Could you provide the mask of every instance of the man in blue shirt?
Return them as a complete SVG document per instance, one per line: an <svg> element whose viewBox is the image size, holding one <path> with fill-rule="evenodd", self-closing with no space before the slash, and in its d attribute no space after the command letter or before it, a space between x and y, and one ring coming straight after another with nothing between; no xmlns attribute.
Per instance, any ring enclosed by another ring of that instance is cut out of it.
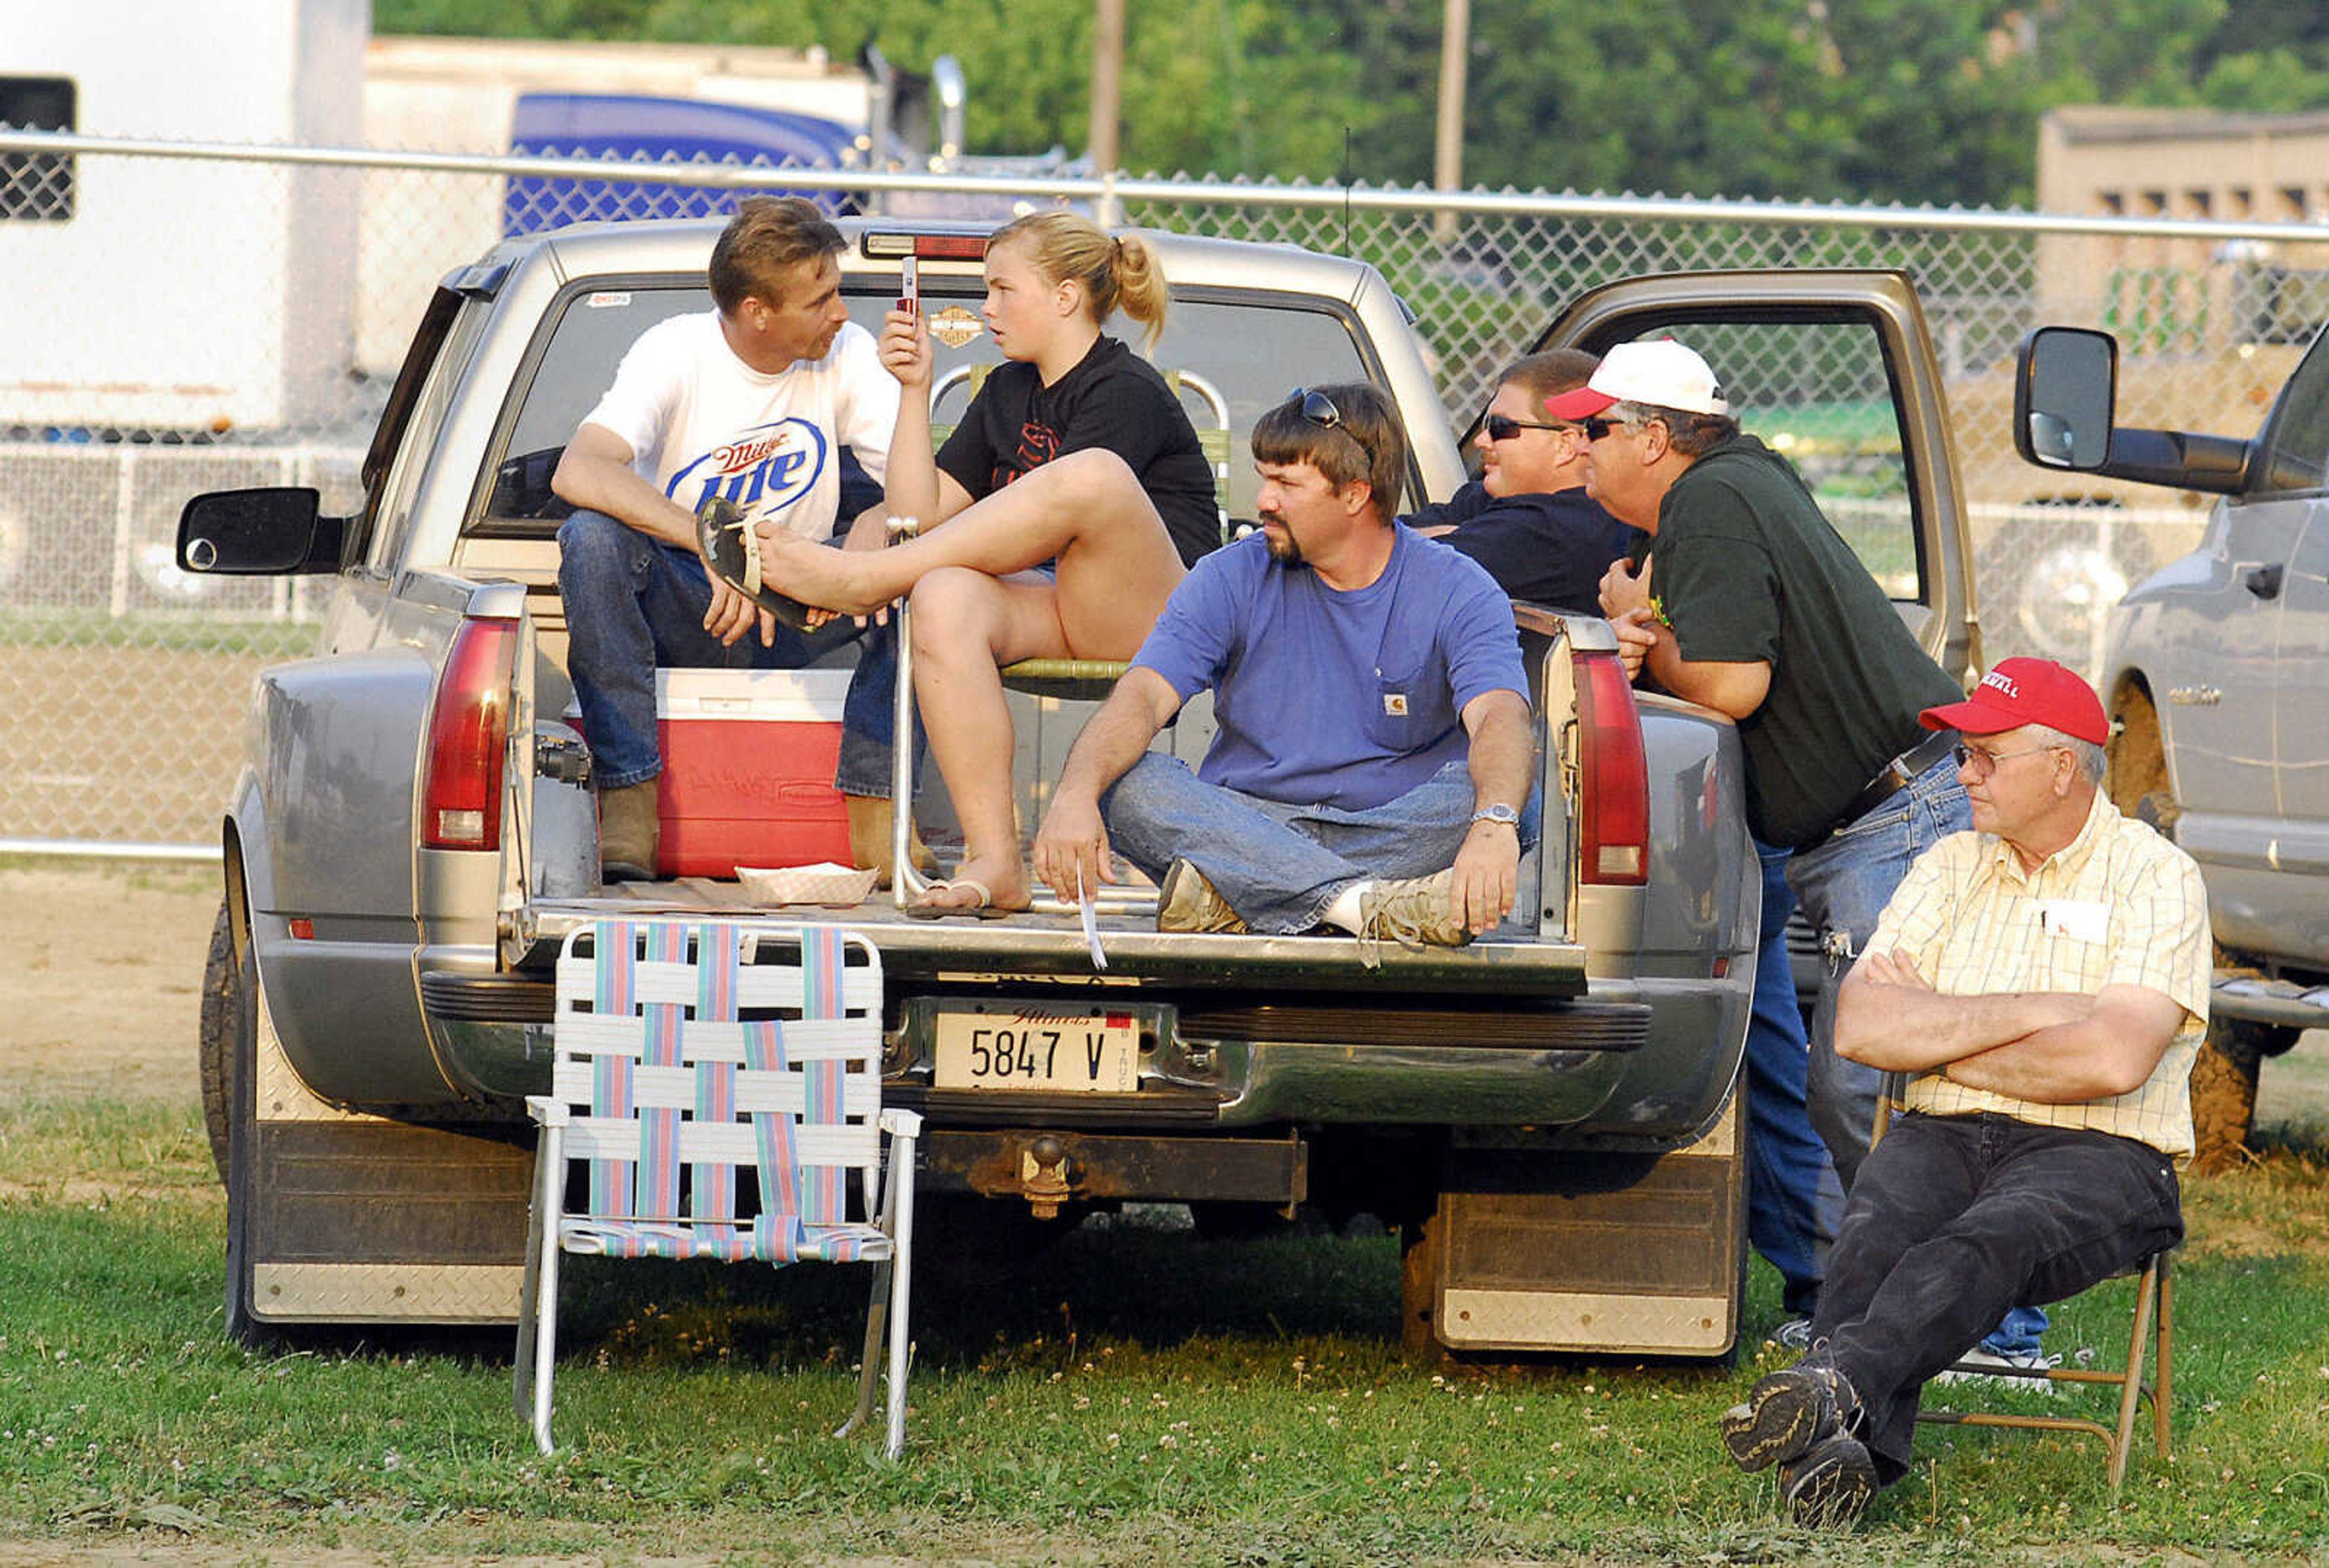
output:
<svg viewBox="0 0 2329 1568"><path fill-rule="evenodd" d="M1299 391L1261 417L1253 432L1261 531L1201 561L1174 592L1132 666L1072 748L1033 850L1033 871L1066 899L1110 879L1110 844L1160 883L1160 930L1299 932L1325 924L1373 941L1457 946L1493 928L1512 907L1533 761L1530 710L1509 600L1481 566L1392 521L1407 461L1405 439L1382 393L1360 383ZM1146 748L1183 702L1205 688L1214 691L1218 735L1198 770Z"/></svg>

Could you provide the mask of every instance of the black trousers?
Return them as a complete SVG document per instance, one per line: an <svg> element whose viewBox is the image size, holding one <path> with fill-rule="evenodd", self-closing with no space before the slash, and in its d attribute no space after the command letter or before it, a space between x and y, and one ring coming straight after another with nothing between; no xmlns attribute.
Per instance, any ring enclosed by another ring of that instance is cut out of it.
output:
<svg viewBox="0 0 2329 1568"><path fill-rule="evenodd" d="M1900 1116L1863 1165L1830 1256L1814 1326L1815 1358L1843 1371L1867 1409L1860 1432L1886 1486L1906 1473L1922 1385L1978 1342L2010 1307L2064 1299L2178 1242L2183 1234L2179 1190L2170 1157L2144 1144L2102 1133L2035 1126L1999 1113L1948 1117Z"/></svg>

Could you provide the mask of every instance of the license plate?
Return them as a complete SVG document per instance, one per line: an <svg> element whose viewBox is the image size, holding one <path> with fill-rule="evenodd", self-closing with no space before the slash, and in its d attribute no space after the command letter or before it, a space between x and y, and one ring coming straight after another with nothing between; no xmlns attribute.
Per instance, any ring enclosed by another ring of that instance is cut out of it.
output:
<svg viewBox="0 0 2329 1568"><path fill-rule="evenodd" d="M1129 1015L939 1012L936 1017L936 1084L942 1089L1004 1089L1085 1092L1123 1093L1137 1091L1138 1029Z"/></svg>

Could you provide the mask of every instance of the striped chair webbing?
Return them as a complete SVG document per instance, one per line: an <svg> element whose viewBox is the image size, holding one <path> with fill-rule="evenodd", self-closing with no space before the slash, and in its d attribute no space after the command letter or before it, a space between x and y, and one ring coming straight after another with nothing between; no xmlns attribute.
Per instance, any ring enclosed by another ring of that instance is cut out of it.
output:
<svg viewBox="0 0 2329 1568"><path fill-rule="evenodd" d="M593 1050L587 1069L593 1121L622 1124L610 1148L602 1138L587 1161L589 1215L573 1229L595 1233L599 1249L627 1255L850 1259L880 1234L847 1222L847 1182L855 1167L802 1150L801 1127L847 1127L849 1078L866 1065L820 1047L794 1061L782 1018L742 1019L744 932L733 923L644 920L598 921L590 928L589 1005L601 1041L611 1028L619 1048ZM823 1022L845 1018L847 934L835 928L810 927L800 932L799 996L801 1017ZM748 1124L758 1174L760 1216L750 1226L738 1223L739 1147L689 1129ZM757 1091L746 1081L762 1074L790 1074L797 1083L800 1110L743 1109ZM691 1025L711 1025L724 1041L689 1044ZM670 1082L673 1070L685 1072L684 1089Z"/></svg>
<svg viewBox="0 0 2329 1568"><path fill-rule="evenodd" d="M804 1227L834 1226L845 1221L846 1168L827 1162L804 1167L796 1155L794 1118L773 1112L756 1112L752 1118L759 1153L761 1212L758 1223L770 1254L782 1260L798 1257L805 1247ZM745 1026L746 1063L754 1070L794 1071L801 1080L802 1107L799 1124L838 1125L845 1119L846 1063L819 1055L795 1064L787 1056L782 1023L768 1019ZM800 931L804 1019L834 1019L844 1015L846 937L839 928L813 926Z"/></svg>

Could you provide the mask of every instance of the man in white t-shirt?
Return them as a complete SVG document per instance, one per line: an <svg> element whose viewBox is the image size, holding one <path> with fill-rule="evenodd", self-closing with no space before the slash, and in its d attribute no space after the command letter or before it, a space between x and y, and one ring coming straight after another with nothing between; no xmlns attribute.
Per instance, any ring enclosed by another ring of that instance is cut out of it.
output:
<svg viewBox="0 0 2329 1568"><path fill-rule="evenodd" d="M646 331L625 355L613 383L566 446L552 485L577 510L561 528L560 587L569 628L569 659L600 796L602 874L608 882L656 875L658 752L653 673L659 666L796 668L863 631L845 618L805 636L783 625L706 572L696 552L694 512L716 494L807 539L829 540L843 525L844 446L873 486L843 547L872 548L885 542L878 498L899 402L899 383L881 366L872 335L848 321L836 260L843 237L813 204L797 198L746 200L715 244L708 270L714 311L671 318ZM844 753L855 730L844 722Z"/></svg>

